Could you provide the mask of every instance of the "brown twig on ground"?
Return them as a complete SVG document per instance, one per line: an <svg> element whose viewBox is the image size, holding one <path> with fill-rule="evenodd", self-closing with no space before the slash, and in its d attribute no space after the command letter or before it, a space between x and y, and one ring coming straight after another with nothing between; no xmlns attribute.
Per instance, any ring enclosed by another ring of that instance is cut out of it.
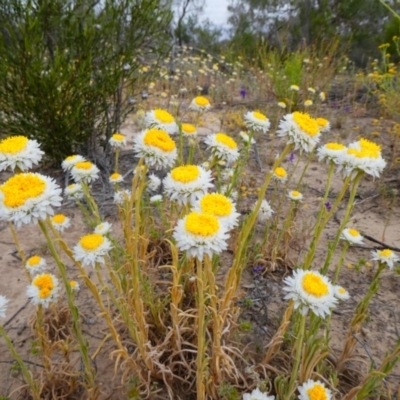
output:
<svg viewBox="0 0 400 400"><path fill-rule="evenodd" d="M362 236L368 240L373 242L379 244L385 248L388 249L395 251L400 252L400 248L399 248L392 246L389 245L374 238L368 235L363 232L360 232Z"/></svg>

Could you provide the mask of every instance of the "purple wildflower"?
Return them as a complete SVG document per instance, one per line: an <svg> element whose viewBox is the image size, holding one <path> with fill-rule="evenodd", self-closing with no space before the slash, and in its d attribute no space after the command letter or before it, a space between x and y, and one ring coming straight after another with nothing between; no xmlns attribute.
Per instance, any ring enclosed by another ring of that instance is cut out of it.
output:
<svg viewBox="0 0 400 400"><path fill-rule="evenodd" d="M247 91L242 87L240 91L240 96L241 94L242 99L246 99L245 98L247 94Z"/></svg>
<svg viewBox="0 0 400 400"><path fill-rule="evenodd" d="M295 158L295 157L294 153L291 153L289 157L289 162L293 163Z"/></svg>
<svg viewBox="0 0 400 400"><path fill-rule="evenodd" d="M254 274L258 274L263 271L264 267L262 265L258 265L254 267L253 268L253 272Z"/></svg>
<svg viewBox="0 0 400 400"><path fill-rule="evenodd" d="M330 202L328 200L327 202L323 204L325 205L327 211L330 212L332 208L332 206Z"/></svg>

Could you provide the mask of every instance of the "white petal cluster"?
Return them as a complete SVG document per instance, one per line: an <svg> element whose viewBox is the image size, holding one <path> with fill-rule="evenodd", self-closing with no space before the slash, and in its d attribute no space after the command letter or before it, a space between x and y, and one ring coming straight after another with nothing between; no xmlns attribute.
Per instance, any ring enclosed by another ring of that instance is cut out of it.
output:
<svg viewBox="0 0 400 400"><path fill-rule="evenodd" d="M211 171L207 171L200 166L182 166L171 170L163 181L164 193L173 201L177 201L180 205L192 204L203 195L209 191L207 190L213 187L212 180L213 180ZM199 173L198 177L193 180L181 181L174 179L174 172L179 169L183 169L188 167L192 167L197 169Z"/></svg>
<svg viewBox="0 0 400 400"><path fill-rule="evenodd" d="M337 299L344 301L344 300L348 300L350 297L350 295L348 291L341 286L337 285L335 285L334 288L334 294Z"/></svg>
<svg viewBox="0 0 400 400"><path fill-rule="evenodd" d="M343 164L345 156L347 152L347 147L341 144L337 143L327 143L317 149L317 153L319 161L326 160L328 164L331 161L338 165Z"/></svg>
<svg viewBox="0 0 400 400"><path fill-rule="evenodd" d="M300 192L296 191L289 191L288 194L288 198L293 201L296 201L301 202L303 198L303 196Z"/></svg>
<svg viewBox="0 0 400 400"><path fill-rule="evenodd" d="M72 168L70 172L72 177L75 181L75 182L79 182L90 183L98 179L99 175L99 170L96 165L88 161L82 161L84 162L79 162L75 164Z"/></svg>
<svg viewBox="0 0 400 400"><path fill-rule="evenodd" d="M315 271L296 269L291 277L284 278L285 287L284 285L283 290L289 293L284 298L294 300L294 305L295 309L299 308L302 315L306 315L310 309L312 311L317 315L323 318L331 313L330 309L336 306L338 300L335 296L335 291L333 285L329 282L328 278Z"/></svg>
<svg viewBox="0 0 400 400"><path fill-rule="evenodd" d="M78 162L83 162L87 161L83 156L79 155L74 155L67 157L62 163L62 169L66 172L70 171Z"/></svg>
<svg viewBox="0 0 400 400"><path fill-rule="evenodd" d="M200 260L203 260L205 254L211 257L215 254L218 254L227 249L227 241L229 237L227 233L226 227L219 223L218 219L215 217L207 214L203 214L195 212L191 212L182 219L178 220L177 226L175 228L173 236L176 241L176 245L179 250L187 252L188 257L196 257Z"/></svg>
<svg viewBox="0 0 400 400"><path fill-rule="evenodd" d="M39 220L43 220L54 214L53 207L57 207L61 206L62 199L61 194L61 189L53 179L37 173L22 173L12 177L0 186L0 218L15 223L18 228L23 224L36 224ZM40 182L45 185L43 189L40 193L33 192L33 188L29 186L33 179L35 183ZM13 206L8 205L16 198L21 199ZM31 191L35 195L29 196Z"/></svg>
<svg viewBox="0 0 400 400"><path fill-rule="evenodd" d="M211 107L211 105L209 101L206 97L202 96L196 96L192 101L189 106L189 109L195 111L199 112L203 112L208 111Z"/></svg>
<svg viewBox="0 0 400 400"><path fill-rule="evenodd" d="M4 297L5 296L0 295L0 317L4 318L8 302L10 301Z"/></svg>
<svg viewBox="0 0 400 400"><path fill-rule="evenodd" d="M274 400L275 398L275 396L269 396L262 392L257 388L250 393L243 394L243 400Z"/></svg>
<svg viewBox="0 0 400 400"><path fill-rule="evenodd" d="M206 145L210 148L213 155L229 164L233 164L238 158L239 154L237 146L235 142L225 134L218 133L214 134L208 135L204 141ZM225 143L225 140L221 141L221 137L223 139L227 138L231 139L229 142L230 146ZM222 137L219 135L223 135Z"/></svg>
<svg viewBox="0 0 400 400"><path fill-rule="evenodd" d="M5 139L0 142L0 171L10 168L13 172L17 168L21 171L25 171L31 169L33 165L39 163L44 153L40 148L39 143L35 140L31 140L21 136L14 136Z"/></svg>
<svg viewBox="0 0 400 400"><path fill-rule="evenodd" d="M244 120L246 125L248 129L252 129L254 131L261 131L265 133L267 133L270 127L270 122L268 118L266 116L259 112L255 111L256 112L252 112L248 111L244 116Z"/></svg>
<svg viewBox="0 0 400 400"><path fill-rule="evenodd" d="M251 142L250 140L250 136L247 133L247 132L242 131L238 134L240 135L242 139L245 144L249 144L249 143L253 145L254 144L257 142L253 139L255 138L251 138Z"/></svg>
<svg viewBox="0 0 400 400"><path fill-rule="evenodd" d="M75 260L81 262L83 266L95 266L96 263L104 263L104 259L112 247L111 242L105 237L99 234L95 233L93 234L84 236L74 248L73 251L73 256ZM101 236L102 239L98 245L94 247L89 248L85 246L84 240L93 237L98 243L99 239L98 236Z"/></svg>
<svg viewBox="0 0 400 400"><path fill-rule="evenodd" d="M272 215L274 212L271 207L267 200L263 199L260 208L257 215L257 220L262 223L264 223L272 217ZM256 202L253 206L253 211L255 208L257 203Z"/></svg>
<svg viewBox="0 0 400 400"><path fill-rule="evenodd" d="M131 195L131 192L132 191L124 189L126 190L120 190L114 193L114 202L115 204L122 205L130 199Z"/></svg>
<svg viewBox="0 0 400 400"><path fill-rule="evenodd" d="M84 196L82 185L80 183L76 183L68 186L64 189L64 193L69 199L73 199L78 200L83 198Z"/></svg>
<svg viewBox="0 0 400 400"><path fill-rule="evenodd" d="M149 200L150 200L150 203L155 204L153 203L158 203L162 202L163 199L162 195L153 195L155 196L151 196Z"/></svg>
<svg viewBox="0 0 400 400"><path fill-rule="evenodd" d="M372 260L375 260L385 264L391 269L392 269L397 262L400 261L400 259L393 251L389 249L384 249L386 250L381 250L373 251L372 254Z"/></svg>
<svg viewBox="0 0 400 400"><path fill-rule="evenodd" d="M35 276L32 281L32 284L27 287L27 295L31 300L32 303L36 305L41 305L46 308L52 303L58 299L59 295L59 283L57 278L54 275L45 273Z"/></svg>
<svg viewBox="0 0 400 400"><path fill-rule="evenodd" d="M121 148L126 145L126 137L123 135L119 133L116 133L112 135L109 141L111 147L116 148Z"/></svg>
<svg viewBox="0 0 400 400"><path fill-rule="evenodd" d="M363 244L363 238L361 234L356 230L351 228L347 228L342 231L342 232L339 239L346 240L349 244L353 244L358 245Z"/></svg>
<svg viewBox="0 0 400 400"><path fill-rule="evenodd" d="M158 190L161 184L161 179L155 175L154 174L150 174L148 178L149 178L149 180L147 188L149 191L154 192Z"/></svg>
<svg viewBox="0 0 400 400"><path fill-rule="evenodd" d="M310 379L302 385L298 387L298 389L300 396L297 398L300 400L312 400L319 399L332 400L332 392L328 389L325 386L322 382Z"/></svg>
<svg viewBox="0 0 400 400"><path fill-rule="evenodd" d="M289 143L295 144L295 149L299 149L306 152L311 152L317 144L319 142L321 134L317 122L306 114L304 114L297 112L290 114L286 114L280 122L277 131L277 135L281 137L286 137ZM300 119L301 123L295 121Z"/></svg>
<svg viewBox="0 0 400 400"><path fill-rule="evenodd" d="M57 214L51 218L51 223L54 229L58 231L59 232L63 232L63 231L71 226L71 219L62 214Z"/></svg>
<svg viewBox="0 0 400 400"><path fill-rule="evenodd" d="M102 235L105 235L112 231L112 226L108 221L107 223L106 221L99 224L95 227L94 232L95 233Z"/></svg>
<svg viewBox="0 0 400 400"><path fill-rule="evenodd" d="M155 128L166 131L171 135L178 133L179 129L177 124L174 119L172 115L166 111L161 109L156 109L150 111L145 114L144 120L146 127L151 128Z"/></svg>
<svg viewBox="0 0 400 400"><path fill-rule="evenodd" d="M25 265L25 267L30 274L35 274L44 271L47 265L47 263L45 259L39 256L35 255L28 259Z"/></svg>
<svg viewBox="0 0 400 400"><path fill-rule="evenodd" d="M193 205L193 211L214 215L216 217L217 217L220 223L225 226L228 231L232 229L239 224L239 220L240 214L236 211L236 207L232 200L222 194L216 193L208 193L199 198Z"/></svg>
<svg viewBox="0 0 400 400"><path fill-rule="evenodd" d="M149 130L145 130L135 137L133 149L136 157L141 158L143 157L145 162L149 167L153 167L157 170L165 169L172 167L176 160L177 154L176 146L172 148L172 146L165 150L158 146L153 145L149 145L145 143L145 137L149 134ZM169 134L163 131L159 132L163 132L167 135ZM150 130L154 132L156 130Z"/></svg>

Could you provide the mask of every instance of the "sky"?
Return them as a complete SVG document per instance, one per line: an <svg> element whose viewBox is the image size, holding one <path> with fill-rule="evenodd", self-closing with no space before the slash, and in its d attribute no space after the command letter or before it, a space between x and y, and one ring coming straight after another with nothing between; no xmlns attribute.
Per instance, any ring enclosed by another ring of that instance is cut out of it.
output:
<svg viewBox="0 0 400 400"><path fill-rule="evenodd" d="M229 3L229 0L205 0L205 4L204 8L203 17L204 19L208 18L213 23L222 27L226 25L228 14L227 7Z"/></svg>

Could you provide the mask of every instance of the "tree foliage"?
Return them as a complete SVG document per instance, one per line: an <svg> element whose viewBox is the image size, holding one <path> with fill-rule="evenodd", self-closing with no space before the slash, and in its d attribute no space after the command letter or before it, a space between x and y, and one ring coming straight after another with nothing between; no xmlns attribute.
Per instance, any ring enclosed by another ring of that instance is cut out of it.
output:
<svg viewBox="0 0 400 400"><path fill-rule="evenodd" d="M0 107L2 114L0 121L0 132L4 135L21 134L40 141L48 157L58 161L77 151L93 152L99 138L109 138L112 133L119 129L123 117L132 107L127 100L137 79L137 72L141 57L147 55L154 57L169 50L166 33L171 19L171 11L159 0L0 0Z"/></svg>

